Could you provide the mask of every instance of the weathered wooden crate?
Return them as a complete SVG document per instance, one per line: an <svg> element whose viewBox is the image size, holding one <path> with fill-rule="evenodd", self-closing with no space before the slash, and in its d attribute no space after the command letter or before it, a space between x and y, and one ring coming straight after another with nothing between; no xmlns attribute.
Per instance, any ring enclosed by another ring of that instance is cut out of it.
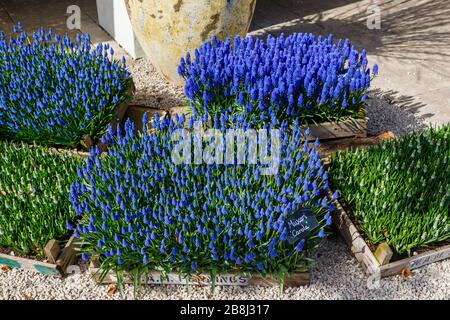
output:
<svg viewBox="0 0 450 320"><path fill-rule="evenodd" d="M156 114L158 114L162 117L164 117L167 113L167 111L161 109L157 109L140 105L129 105L128 109L123 118L123 122L129 119L133 121L135 125L137 130L141 131L142 129L142 120L145 113L147 113L150 120L152 120Z"/></svg>
<svg viewBox="0 0 450 320"><path fill-rule="evenodd" d="M313 141L317 138L320 140L328 140L348 138L363 138L367 137L367 119L363 117L359 119L349 119L337 122L326 122L302 126L305 131L308 127L311 131L311 136L308 140ZM173 117L177 114L185 114L189 116L191 108L185 106L173 107L168 110L158 109L144 106L134 105L130 105L128 111L123 119L125 120L129 118L135 122L138 130L142 129L141 122L144 113L148 112L150 120L157 112L162 117L169 115Z"/></svg>
<svg viewBox="0 0 450 320"><path fill-rule="evenodd" d="M322 160L324 165L327 166L329 165L331 160L331 156L337 152L342 151L346 151L361 148L366 148L378 145L384 141L397 138L395 134L389 131L385 131L379 135L355 138L347 138L332 140L328 140L321 142L318 149L321 155Z"/></svg>
<svg viewBox="0 0 450 320"><path fill-rule="evenodd" d="M27 270L36 271L45 275L54 276L64 276L69 265L73 264L76 259L74 238L73 235L62 249L56 240L50 240L44 249L48 262L44 262L28 258L24 258L0 253L0 265Z"/></svg>
<svg viewBox="0 0 450 320"><path fill-rule="evenodd" d="M367 119L348 119L338 122L327 122L309 125L304 127L304 129L309 128L311 131L311 136L308 140L313 140L317 138L320 140L324 140L339 139L348 138L352 137L363 138L367 137Z"/></svg>
<svg viewBox="0 0 450 320"><path fill-rule="evenodd" d="M159 272L152 272L143 277L141 283L149 285L185 285L189 283L189 285L210 286L211 284L211 276L207 274L197 275L192 275L189 280L185 277L176 273L170 273L164 276ZM216 286L264 286L268 287L273 286L278 286L280 282L276 277L262 277L257 275L249 276L234 274L218 274L216 277ZM284 279L284 287L295 287L310 285L310 272L305 272L303 273L294 273ZM113 284L117 283L117 275L113 272L109 272L101 283L100 280L100 273L98 268L92 267L88 269L95 281L100 284ZM125 276L124 279L126 283L133 283L131 276Z"/></svg>
<svg viewBox="0 0 450 320"><path fill-rule="evenodd" d="M450 258L450 245L445 245L439 248L427 251L410 257L395 261L390 262L390 257L392 257L392 252L389 253L389 248L384 244L380 245L374 254L363 237L348 215L339 201L335 201L336 206L336 210L331 214L335 225L351 250L355 257L361 264L367 275L379 275L381 278L394 275L401 274L406 270L408 271L422 267L429 264Z"/></svg>

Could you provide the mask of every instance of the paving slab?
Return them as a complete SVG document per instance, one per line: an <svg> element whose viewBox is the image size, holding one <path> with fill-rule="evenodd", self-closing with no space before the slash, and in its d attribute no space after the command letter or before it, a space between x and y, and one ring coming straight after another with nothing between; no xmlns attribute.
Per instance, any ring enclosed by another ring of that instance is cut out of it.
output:
<svg viewBox="0 0 450 320"><path fill-rule="evenodd" d="M21 22L25 30L30 33L36 31L41 27L52 28L55 33L63 35L67 33L73 40L77 33L82 32L79 30L67 28L67 21L70 16L67 12L69 6L75 5L80 8L81 20L81 27L85 21L96 23L91 17L96 15L96 11L95 0L47 0L43 1L31 0L0 0L0 6L10 18L14 24ZM9 32L11 25L1 26L3 30Z"/></svg>
<svg viewBox="0 0 450 320"><path fill-rule="evenodd" d="M11 31L13 27L13 21L9 15L6 10L0 7L0 31L2 31L7 35L11 34L10 33L10 29Z"/></svg>

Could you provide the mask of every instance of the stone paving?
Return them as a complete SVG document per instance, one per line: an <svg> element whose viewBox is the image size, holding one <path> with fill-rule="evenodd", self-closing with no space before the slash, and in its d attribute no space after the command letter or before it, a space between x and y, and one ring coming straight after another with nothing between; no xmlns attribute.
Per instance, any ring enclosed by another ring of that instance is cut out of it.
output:
<svg viewBox="0 0 450 320"><path fill-rule="evenodd" d="M348 37L358 49L366 48L370 63L378 63L380 67L380 75L374 82L374 88L378 89L379 93L400 106L424 118L426 122L437 124L450 122L450 1L445 0L295 0L258 0L257 6L251 30L252 34L262 36L269 34L276 35L281 33L306 32L325 35L333 33L336 39ZM41 26L51 27L60 33L68 33L72 36L79 31L67 29L66 22L69 16L66 12L69 5L78 5L81 10L81 31L91 33L94 43L108 42L115 47L118 56L127 54L97 24L96 0L0 0L0 28L8 33L14 23L21 22L27 30L34 30ZM367 19L373 4L377 4L380 10L381 29L370 30L367 26Z"/></svg>
<svg viewBox="0 0 450 320"><path fill-rule="evenodd" d="M438 124L450 122L450 0L366 0L362 1L350 0L258 0L252 31L256 34L269 33L275 35L282 33L289 34L295 32L310 32L327 36L332 32L336 38L349 38L358 49L366 48L370 63L378 63L380 67L380 75L374 82L374 87L380 89L381 93L400 106L409 110L424 118L426 122ZM376 3L380 10L381 29L370 30L367 26L368 17L373 13L371 6Z"/></svg>

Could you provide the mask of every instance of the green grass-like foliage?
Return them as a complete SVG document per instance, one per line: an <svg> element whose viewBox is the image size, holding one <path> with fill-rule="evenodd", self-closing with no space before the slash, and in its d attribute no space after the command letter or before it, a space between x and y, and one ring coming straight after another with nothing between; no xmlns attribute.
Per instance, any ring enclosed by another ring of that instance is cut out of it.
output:
<svg viewBox="0 0 450 320"><path fill-rule="evenodd" d="M0 141L0 246L9 248L20 254L34 254L38 256L42 256L45 245L51 238L62 239L69 234L65 222L73 220L76 216L71 207L68 197L70 186L76 176L76 167L82 164L82 159L73 156L66 152L60 153L41 147L36 147Z"/></svg>
<svg viewBox="0 0 450 320"><path fill-rule="evenodd" d="M398 140L391 140L371 149L339 153L333 158L330 174L335 185L339 190L344 201L351 208L350 212L371 243L375 245L385 241L399 253L411 255L412 250L426 247L432 244L450 239L450 125L437 129L430 128L423 132L411 134Z"/></svg>

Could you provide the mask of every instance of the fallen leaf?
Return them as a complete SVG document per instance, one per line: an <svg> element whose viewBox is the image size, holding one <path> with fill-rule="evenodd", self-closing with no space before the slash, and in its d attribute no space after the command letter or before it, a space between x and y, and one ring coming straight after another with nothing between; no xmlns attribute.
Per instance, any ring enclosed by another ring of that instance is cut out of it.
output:
<svg viewBox="0 0 450 320"><path fill-rule="evenodd" d="M90 150L90 148L94 143L93 139L88 135L84 135L81 140L80 143L85 149L86 150Z"/></svg>
<svg viewBox="0 0 450 320"><path fill-rule="evenodd" d="M383 233L386 238L388 238L389 234L388 230L384 230L384 233Z"/></svg>
<svg viewBox="0 0 450 320"><path fill-rule="evenodd" d="M23 294L24 298L27 300L34 300L32 296L27 294Z"/></svg>
<svg viewBox="0 0 450 320"><path fill-rule="evenodd" d="M393 132L389 131L386 131L377 136L377 138L380 140L384 140L395 139L396 137L396 136Z"/></svg>
<svg viewBox="0 0 450 320"><path fill-rule="evenodd" d="M5 272L10 272L8 271L12 270L12 268L8 266L2 265L1 267L0 265L0 270L1 270Z"/></svg>
<svg viewBox="0 0 450 320"><path fill-rule="evenodd" d="M110 284L111 285L108 285L107 290L107 294L110 298L111 297L117 292L117 285L115 284Z"/></svg>
<svg viewBox="0 0 450 320"><path fill-rule="evenodd" d="M402 274L402 280L405 280L406 277L410 279L411 277L412 279L412 273L411 269L407 268L403 268L405 269L402 269L401 276Z"/></svg>

